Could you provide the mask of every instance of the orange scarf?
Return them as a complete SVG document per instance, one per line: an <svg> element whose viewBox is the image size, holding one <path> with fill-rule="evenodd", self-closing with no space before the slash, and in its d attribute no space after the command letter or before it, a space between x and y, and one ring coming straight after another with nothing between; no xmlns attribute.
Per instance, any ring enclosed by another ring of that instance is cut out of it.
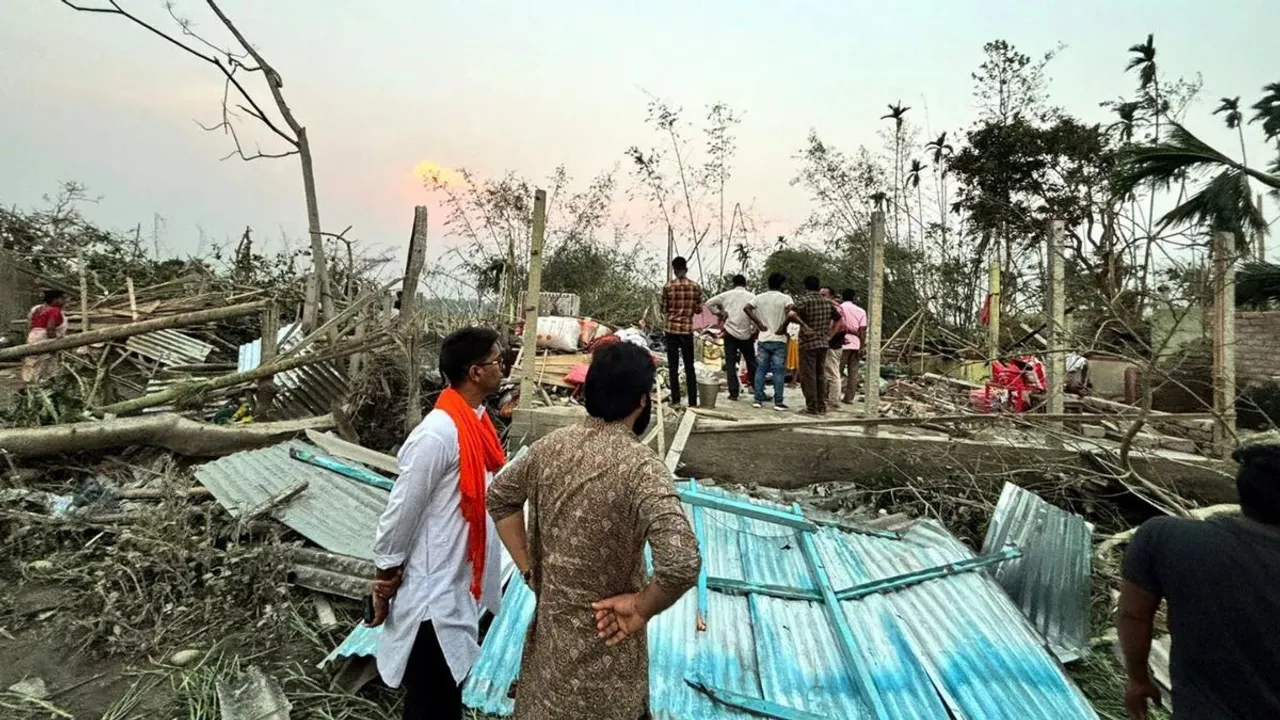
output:
<svg viewBox="0 0 1280 720"><path fill-rule="evenodd" d="M486 472L496 472L506 462L505 454L495 428L487 412L478 418L473 407L453 388L446 388L437 399L435 406L449 415L457 428L459 441L459 484L461 496L460 510L469 527L467 555L473 566L471 592L477 600L481 597L483 572L486 553Z"/></svg>

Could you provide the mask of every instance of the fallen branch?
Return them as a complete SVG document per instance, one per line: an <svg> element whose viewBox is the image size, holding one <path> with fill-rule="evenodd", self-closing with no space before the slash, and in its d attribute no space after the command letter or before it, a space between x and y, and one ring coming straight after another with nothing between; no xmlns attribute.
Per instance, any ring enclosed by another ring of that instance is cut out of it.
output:
<svg viewBox="0 0 1280 720"><path fill-rule="evenodd" d="M271 513L279 507L286 504L309 487L308 480L299 480L263 501L258 505L245 511L238 518L243 522L250 522Z"/></svg>
<svg viewBox="0 0 1280 720"><path fill-rule="evenodd" d="M0 361L18 359L33 355L46 354L94 344L125 339L130 337L160 330L194 326L259 313L265 306L266 302L253 302L177 315L80 333L39 343L26 344L8 348L0 348Z"/></svg>
<svg viewBox="0 0 1280 720"><path fill-rule="evenodd" d="M190 420L175 414L166 413L137 418L127 418L36 428L0 429L0 449L17 457L41 457L137 445L158 447L187 456L204 457L222 455L272 443L309 429L324 429L332 426L332 419L329 415L297 421L254 423L239 425L211 425Z"/></svg>

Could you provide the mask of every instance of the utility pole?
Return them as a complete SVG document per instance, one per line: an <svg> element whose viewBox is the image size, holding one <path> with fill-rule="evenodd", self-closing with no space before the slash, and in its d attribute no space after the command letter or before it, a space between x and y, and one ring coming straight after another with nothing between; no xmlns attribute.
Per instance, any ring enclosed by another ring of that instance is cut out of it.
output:
<svg viewBox="0 0 1280 720"><path fill-rule="evenodd" d="M1065 358L1063 352L1066 339L1065 326L1065 303L1063 243L1064 223L1058 219L1049 219L1047 227L1047 258L1048 270L1046 319L1047 323L1048 359L1046 412L1050 414L1062 414L1064 409Z"/></svg>
<svg viewBox="0 0 1280 720"><path fill-rule="evenodd" d="M871 214L870 260L867 296L869 318L866 339L867 376L865 386L865 416L872 418L877 417L880 395L879 381L880 377L883 304L884 273L885 220L883 211L877 210ZM877 430L876 425L869 425L866 430L867 435L875 436Z"/></svg>
<svg viewBox="0 0 1280 720"><path fill-rule="evenodd" d="M1212 373L1214 422L1212 439L1215 456L1227 458L1236 440L1235 398L1236 394L1235 359L1235 308L1234 233L1219 231L1213 234L1212 251L1213 320L1212 325L1213 361Z"/></svg>
<svg viewBox="0 0 1280 720"><path fill-rule="evenodd" d="M546 192L538 188L535 193L528 283L525 298L524 316L525 320L523 344L523 364L520 388L519 409L527 409L531 407L536 384L537 336L537 326L540 297L542 266L542 255L544 243L546 219Z"/></svg>

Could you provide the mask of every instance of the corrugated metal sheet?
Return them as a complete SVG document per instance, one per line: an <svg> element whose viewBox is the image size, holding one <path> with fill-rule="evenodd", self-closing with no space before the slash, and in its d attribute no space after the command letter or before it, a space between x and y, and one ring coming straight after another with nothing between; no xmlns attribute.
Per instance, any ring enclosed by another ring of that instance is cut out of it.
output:
<svg viewBox="0 0 1280 720"><path fill-rule="evenodd" d="M1091 572L1092 537L1090 528L1083 518L1048 503L1035 494L1013 484L1005 484L983 545L984 554L1011 543L1023 551L1021 558L993 567L992 574L1014 600L1031 623L1047 640L1050 648L1061 661L1070 662L1089 653L1089 614L1092 577Z"/></svg>
<svg viewBox="0 0 1280 720"><path fill-rule="evenodd" d="M276 394L274 405L277 415L284 419L306 417L327 413L336 405L342 402L349 392L349 384L338 361L327 361L282 372L275 376L275 381L280 391ZM261 365L262 341L258 339L238 347L238 372L246 372ZM278 348L280 352L286 351L304 339L300 327L295 323L280 328L278 335ZM311 352L311 346L302 350L303 355Z"/></svg>
<svg viewBox="0 0 1280 720"><path fill-rule="evenodd" d="M195 471L196 479L211 491L216 499L235 516L262 503L301 480L308 481L308 488L275 511L273 516L321 547L331 552L367 559L373 559L372 547L378 519L386 505L388 492L356 481L332 471L295 460L290 455L290 449L295 447L315 453L321 452L317 447L297 440L261 449L239 452L199 466Z"/></svg>
<svg viewBox="0 0 1280 720"><path fill-rule="evenodd" d="M140 355L153 359L166 366L196 364L204 362L212 351L214 346L184 334L176 330L166 329L129 337L126 343L126 348Z"/></svg>
<svg viewBox="0 0 1280 720"><path fill-rule="evenodd" d="M744 596L707 592L706 632L696 631L698 592L692 591L649 625L650 705L654 718L748 718L757 716L713 699L690 683L699 683L784 707L833 718L868 718L877 704L888 718L959 718L1015 720L1093 718L1098 717L1000 586L984 572L967 572L838 603L853 632L855 651L871 681L870 698L856 687L826 606L818 602L782 599L754 593ZM796 530L718 510L700 508L702 552L709 576L817 591ZM835 589L842 589L971 558L974 554L937 524L921 520L899 540L822 528L810 537ZM518 583L511 583L504 599L503 614L490 632L463 692L467 705L497 715L511 714L510 686L518 674L521 651L536 599Z"/></svg>

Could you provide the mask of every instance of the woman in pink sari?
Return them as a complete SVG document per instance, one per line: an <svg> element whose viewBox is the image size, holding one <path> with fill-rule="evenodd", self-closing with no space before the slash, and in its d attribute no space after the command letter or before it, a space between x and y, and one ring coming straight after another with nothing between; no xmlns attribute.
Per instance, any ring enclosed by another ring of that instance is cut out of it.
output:
<svg viewBox="0 0 1280 720"><path fill-rule="evenodd" d="M66 294L58 290L47 290L44 294L44 303L32 308L29 317L27 344L33 344L43 342L63 336L66 331L66 320L62 310L66 300ZM21 376L24 383L37 383L56 374L56 354L29 355L24 358Z"/></svg>

